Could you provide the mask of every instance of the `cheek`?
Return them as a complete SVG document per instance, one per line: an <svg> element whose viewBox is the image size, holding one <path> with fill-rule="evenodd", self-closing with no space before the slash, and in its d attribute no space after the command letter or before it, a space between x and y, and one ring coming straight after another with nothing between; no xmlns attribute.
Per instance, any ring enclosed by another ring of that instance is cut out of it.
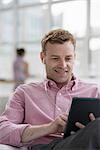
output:
<svg viewBox="0 0 100 150"><path fill-rule="evenodd" d="M55 63L52 61L48 61L46 64L48 68L53 68L57 66L57 63Z"/></svg>
<svg viewBox="0 0 100 150"><path fill-rule="evenodd" d="M51 71L53 67L52 63L47 63L45 64L47 71L51 72L49 71Z"/></svg>
<svg viewBox="0 0 100 150"><path fill-rule="evenodd" d="M68 63L67 66L68 69L71 70L73 69L73 63Z"/></svg>

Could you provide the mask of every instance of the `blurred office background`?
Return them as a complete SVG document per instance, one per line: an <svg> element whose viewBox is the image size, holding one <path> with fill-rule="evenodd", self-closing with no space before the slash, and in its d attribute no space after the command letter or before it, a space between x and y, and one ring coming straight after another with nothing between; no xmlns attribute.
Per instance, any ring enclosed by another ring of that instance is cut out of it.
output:
<svg viewBox="0 0 100 150"><path fill-rule="evenodd" d="M12 64L15 56L15 49L18 47L23 47L27 50L26 57L29 64L29 71L33 76L33 78L29 78L26 82L35 81L39 81L43 79L45 74L44 69L39 57L39 54L41 50L41 39L44 34L51 29L60 28L60 27L70 31L76 37L77 43L76 51L77 55L74 71L79 77L90 82L95 82L100 83L100 62L99 64L100 56L100 21L99 17L100 11L100 0L0 0L0 80L7 80L7 82L0 82L0 96L5 96L11 93L13 87L13 83L8 82L13 78L12 68Z"/></svg>

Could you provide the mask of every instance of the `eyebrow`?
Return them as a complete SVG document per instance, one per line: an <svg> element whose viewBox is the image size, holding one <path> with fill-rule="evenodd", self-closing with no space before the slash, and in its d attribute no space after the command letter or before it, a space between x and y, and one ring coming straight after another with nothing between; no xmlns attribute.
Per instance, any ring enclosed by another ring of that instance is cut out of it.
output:
<svg viewBox="0 0 100 150"><path fill-rule="evenodd" d="M59 55L51 55L51 57L59 57Z"/></svg>
<svg viewBox="0 0 100 150"><path fill-rule="evenodd" d="M72 55L67 55L67 57L72 57Z"/></svg>
<svg viewBox="0 0 100 150"><path fill-rule="evenodd" d="M51 57L61 57L58 55L51 55ZM72 57L72 55L67 55L64 57Z"/></svg>

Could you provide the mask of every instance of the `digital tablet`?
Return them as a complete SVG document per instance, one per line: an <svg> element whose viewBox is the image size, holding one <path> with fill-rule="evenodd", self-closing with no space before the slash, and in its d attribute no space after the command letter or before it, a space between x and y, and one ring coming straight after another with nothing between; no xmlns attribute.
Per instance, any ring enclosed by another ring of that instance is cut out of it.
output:
<svg viewBox="0 0 100 150"><path fill-rule="evenodd" d="M68 122L66 126L64 134L64 138L70 135L71 135L72 132L76 132L79 128L74 125L76 124L74 123L79 122L83 124L86 125L90 122L89 115L91 113L92 113L96 116L94 117L100 117L100 98L87 98L75 97L72 99L72 103L68 118Z"/></svg>

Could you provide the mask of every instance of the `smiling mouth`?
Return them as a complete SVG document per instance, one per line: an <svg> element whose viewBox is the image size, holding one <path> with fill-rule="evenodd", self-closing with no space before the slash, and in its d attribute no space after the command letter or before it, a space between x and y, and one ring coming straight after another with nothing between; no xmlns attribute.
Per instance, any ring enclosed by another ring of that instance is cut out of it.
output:
<svg viewBox="0 0 100 150"><path fill-rule="evenodd" d="M67 70L56 70L54 71L60 74L64 74L68 72Z"/></svg>

